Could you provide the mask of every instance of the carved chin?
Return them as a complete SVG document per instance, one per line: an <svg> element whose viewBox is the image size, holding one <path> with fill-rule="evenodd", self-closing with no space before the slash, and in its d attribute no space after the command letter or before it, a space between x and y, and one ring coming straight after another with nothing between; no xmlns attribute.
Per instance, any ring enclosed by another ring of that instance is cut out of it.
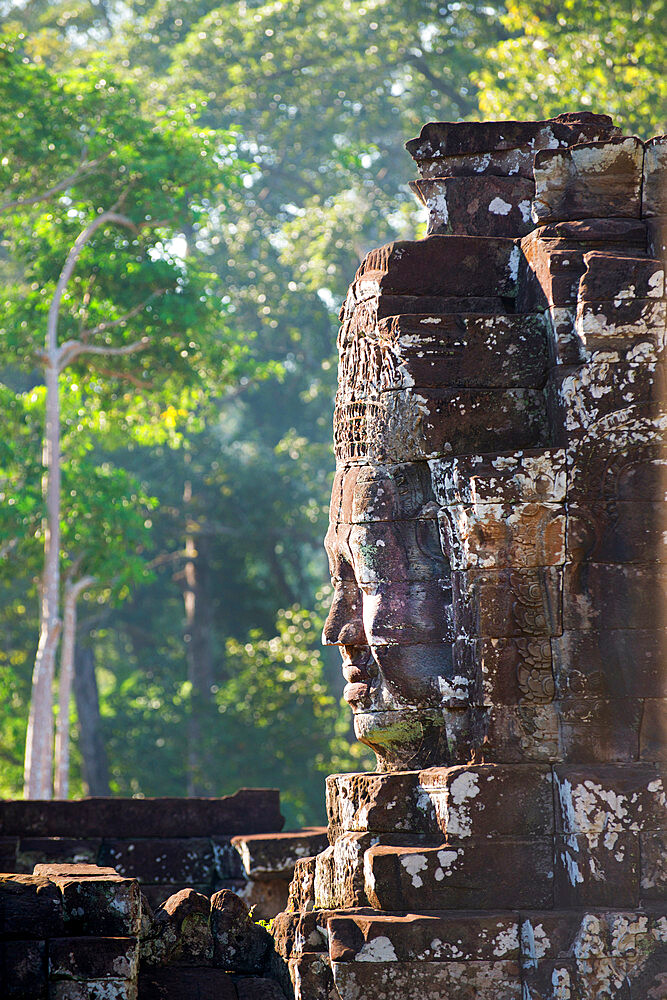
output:
<svg viewBox="0 0 667 1000"><path fill-rule="evenodd" d="M464 762L470 759L471 750L469 710L430 710L410 708L392 710L356 711L354 717L354 728L357 739L371 748L376 754L378 771L415 770L435 765L447 765Z"/></svg>

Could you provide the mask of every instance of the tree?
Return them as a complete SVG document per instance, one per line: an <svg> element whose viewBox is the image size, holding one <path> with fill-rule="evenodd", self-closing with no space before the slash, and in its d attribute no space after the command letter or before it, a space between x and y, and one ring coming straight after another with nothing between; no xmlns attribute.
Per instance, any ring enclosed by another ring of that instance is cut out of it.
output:
<svg viewBox="0 0 667 1000"><path fill-rule="evenodd" d="M166 390L183 396L196 390L203 365L220 356L221 339L214 330L216 298L207 286L209 277L188 265L169 248L168 240L185 228L194 231L204 213L203 202L220 183L220 167L215 155L224 139L198 128L183 114L170 113L151 121L138 114L139 101L133 91L97 74L76 73L57 76L21 57L11 42L0 48L3 63L3 122L25 118L25 106L35 114L37 93L56 111L57 134L50 136L40 120L28 119L26 132L8 128L2 163L10 195L0 211L14 212L13 259L21 259L25 270L8 299L7 337L19 363L31 358L43 365L45 376L44 488L45 500L44 563L41 586L40 637L35 661L26 746L24 795L30 798L51 796L53 741L53 689L57 646L60 635L61 493L61 377L67 368L78 367L78 379L93 389L102 374L124 378L144 391L144 402L164 404ZM67 636L63 692L66 704L73 653L73 604L86 575L67 582L69 632ZM150 362L117 371L83 366L86 359L125 359L152 346ZM42 171L44 150L60 149L60 179L33 193ZM166 360L166 377L157 388L146 381L150 365ZM35 338L45 324L45 350L36 350ZM70 244L59 274L54 269L58 255ZM199 344L187 336L197 327ZM79 566L82 557L79 553L70 565Z"/></svg>

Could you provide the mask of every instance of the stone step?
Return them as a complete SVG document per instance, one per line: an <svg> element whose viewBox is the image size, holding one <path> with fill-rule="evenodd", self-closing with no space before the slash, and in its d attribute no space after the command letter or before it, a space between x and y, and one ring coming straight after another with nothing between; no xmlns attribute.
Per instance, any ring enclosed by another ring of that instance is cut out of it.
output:
<svg viewBox="0 0 667 1000"><path fill-rule="evenodd" d="M402 295L479 296L493 295L510 296L515 295L519 252L512 239L499 237L453 236L430 236L420 241L398 241L373 250L366 256L355 276L356 281L371 282L378 292Z"/></svg>
<svg viewBox="0 0 667 1000"><path fill-rule="evenodd" d="M597 996L617 1000L644 1000L649 996L661 997L666 955L665 906L625 912L618 907L606 910L498 911L483 914L467 912L370 914L359 912L322 916L320 923L328 928L329 956L337 991L342 1000L364 1000L385 996L413 1000L441 996L451 1000L508 1000L515 997L527 1000L592 1000Z"/></svg>
<svg viewBox="0 0 667 1000"><path fill-rule="evenodd" d="M368 849L364 857L365 893L370 904L380 910L426 911L448 909L487 909L529 906L549 908L553 905L553 837L516 838L493 837L458 841L432 848L391 847L379 845ZM530 872L530 878L517 877L517 873Z"/></svg>
<svg viewBox="0 0 667 1000"><path fill-rule="evenodd" d="M551 771L548 766L527 764L510 765L469 765L449 768L435 767L420 771L379 774L369 773L334 775L327 777L327 806L331 836L336 838L343 832L399 832L438 835L444 840L466 839L472 836L544 836L554 830Z"/></svg>

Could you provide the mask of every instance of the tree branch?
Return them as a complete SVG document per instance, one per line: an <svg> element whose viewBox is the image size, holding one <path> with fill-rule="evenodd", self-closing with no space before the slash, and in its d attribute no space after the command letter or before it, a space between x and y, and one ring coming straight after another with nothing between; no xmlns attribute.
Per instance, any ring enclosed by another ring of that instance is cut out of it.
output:
<svg viewBox="0 0 667 1000"><path fill-rule="evenodd" d="M100 164L104 158L81 163L77 170L46 190L30 197L20 198L0 204L0 213L8 210L25 207L49 200L54 195L65 190L79 178Z"/></svg>
<svg viewBox="0 0 667 1000"><path fill-rule="evenodd" d="M126 313L114 320L100 323L95 327L82 330L81 335L82 340L86 340L109 329L123 324L129 319L143 311L152 300L161 295L165 294L166 289L160 289L153 293L144 301L126 312Z"/></svg>
<svg viewBox="0 0 667 1000"><path fill-rule="evenodd" d="M139 341L119 347L109 347L102 345L91 345L76 341L66 341L58 351L58 368L60 372L76 358L83 354L89 354L105 356L124 356L133 354L145 349L150 345L151 341L149 337L144 337Z"/></svg>

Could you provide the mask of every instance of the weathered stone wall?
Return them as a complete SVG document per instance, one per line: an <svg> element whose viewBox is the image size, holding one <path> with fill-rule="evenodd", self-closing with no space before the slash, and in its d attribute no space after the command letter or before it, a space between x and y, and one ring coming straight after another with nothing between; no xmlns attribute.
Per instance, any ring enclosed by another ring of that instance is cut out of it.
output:
<svg viewBox="0 0 667 1000"><path fill-rule="evenodd" d="M281 974L269 932L254 922L244 903L228 889L215 893L211 899L190 889L179 891L153 913L136 879L122 878L113 869L82 865L37 865L33 875L0 875L0 996L5 1000L182 1000L187 996L203 1000L286 1000L277 979Z"/></svg>
<svg viewBox="0 0 667 1000"><path fill-rule="evenodd" d="M96 798L66 801L0 801L0 871L30 874L37 863L85 863L113 868L122 876L138 879L150 904L156 907L180 888L190 887L207 895L225 887L248 891L248 881L239 852L232 846L232 838L238 835L259 835L280 831L284 821L280 812L279 791L270 789L243 789L232 795L216 799L172 798L144 799Z"/></svg>
<svg viewBox="0 0 667 1000"><path fill-rule="evenodd" d="M664 538L667 527L664 352L667 333L664 277L667 137L644 142L622 135L606 115L577 114L537 123L430 123L407 145L421 172L413 188L429 210L429 233L423 241L394 243L369 253L357 273L341 313L339 385L334 429L337 463L327 543L335 592L324 640L340 646L357 736L375 750L380 774L337 775L328 779L329 848L297 863L288 908L275 922L276 945L290 967L296 1000L369 1000L381 997L447 996L449 1000L660 1000L667 996L667 803L663 779L667 747Z"/></svg>

